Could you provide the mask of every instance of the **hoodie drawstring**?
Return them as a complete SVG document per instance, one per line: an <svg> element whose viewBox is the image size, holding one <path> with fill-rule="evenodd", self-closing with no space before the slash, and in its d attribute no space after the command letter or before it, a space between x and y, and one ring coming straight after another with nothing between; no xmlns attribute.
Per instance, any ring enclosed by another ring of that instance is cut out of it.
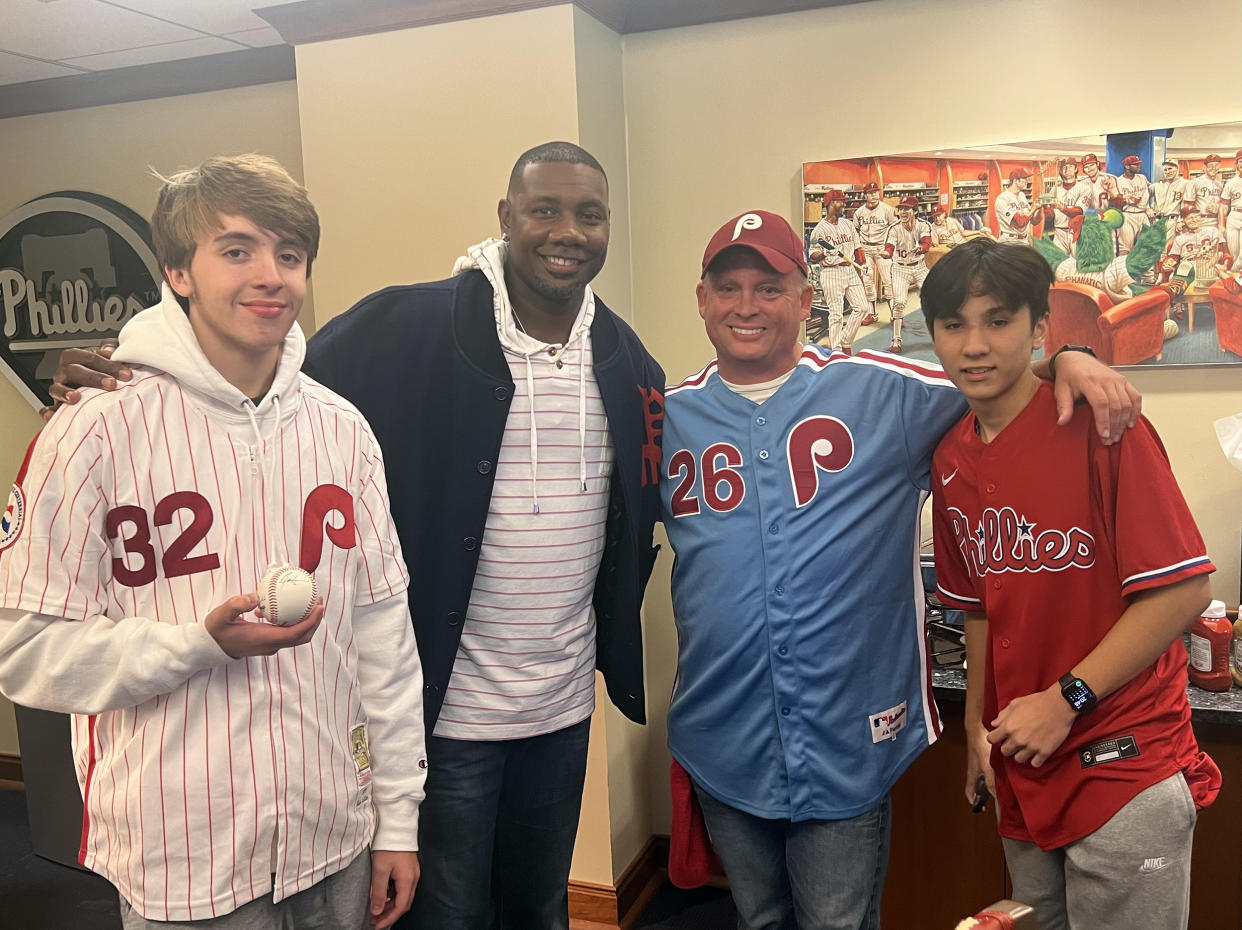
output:
<svg viewBox="0 0 1242 930"><path fill-rule="evenodd" d="M255 404L249 398L242 405L247 414L255 436L256 450L260 460L264 494L262 503L264 523L269 529L265 539L267 550L267 568L288 562L288 555L284 543L283 527L278 527L271 521L279 513L274 503L274 473L276 457L274 451L270 455L266 455L264 449L265 443L259 427L255 413ZM280 402L279 395L272 395L275 425L272 435L273 445L280 430ZM274 535L280 539L280 553L274 554L272 548L272 539Z"/></svg>
<svg viewBox="0 0 1242 930"><path fill-rule="evenodd" d="M540 513L537 489L538 452L538 440L535 407L535 386L533 372L533 368L529 354L524 354L524 358L526 374L530 441L530 464L531 492L533 504L533 514Z"/></svg>
<svg viewBox="0 0 1242 930"><path fill-rule="evenodd" d="M579 380L579 416L580 486L582 492L587 491L587 468L585 451L587 427L586 394L586 374L585 353L580 347Z"/></svg>

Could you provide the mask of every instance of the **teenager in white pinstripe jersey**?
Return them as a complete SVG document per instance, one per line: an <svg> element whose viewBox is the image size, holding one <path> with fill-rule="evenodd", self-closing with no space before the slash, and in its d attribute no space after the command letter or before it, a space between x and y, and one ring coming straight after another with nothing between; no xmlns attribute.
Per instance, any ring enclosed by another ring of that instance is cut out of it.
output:
<svg viewBox="0 0 1242 930"><path fill-rule="evenodd" d="M296 321L319 240L318 218L304 191L270 158L214 158L165 182L151 225L167 279L162 301L125 325L115 357L133 369L133 379L112 393L85 390L80 404L55 416L27 451L0 540L0 690L19 703L73 714L74 757L85 804L80 861L118 886L125 928L198 924L231 928L389 927L409 906L418 874L416 835L425 772L420 669L405 595L408 579L390 515L380 450L364 419L349 403L299 373L306 346ZM289 628L254 621L259 579L271 564L298 563L315 576L322 603Z"/></svg>

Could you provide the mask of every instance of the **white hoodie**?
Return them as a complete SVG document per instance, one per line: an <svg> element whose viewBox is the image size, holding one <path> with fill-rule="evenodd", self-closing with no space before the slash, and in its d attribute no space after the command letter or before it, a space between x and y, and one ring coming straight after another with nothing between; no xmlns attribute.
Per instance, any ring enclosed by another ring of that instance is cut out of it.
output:
<svg viewBox="0 0 1242 930"><path fill-rule="evenodd" d="M391 521L380 449L361 415L345 401L299 373L305 342L296 324L287 336L272 388L257 407L209 365L175 297L166 289L161 303L128 322L115 357L133 367L134 378L111 393L87 390L77 406L61 410L35 440L14 491L15 514L0 550L0 690L22 704L73 714L74 757L85 800L82 863L108 878L139 913L150 919L184 921L223 915L274 888L277 902L347 866L375 838L376 849L414 850L425 773L420 672L405 595L408 579ZM254 591L270 563L287 560L312 570L328 611L310 643L269 656L232 661L200 623L207 613L234 594Z"/></svg>

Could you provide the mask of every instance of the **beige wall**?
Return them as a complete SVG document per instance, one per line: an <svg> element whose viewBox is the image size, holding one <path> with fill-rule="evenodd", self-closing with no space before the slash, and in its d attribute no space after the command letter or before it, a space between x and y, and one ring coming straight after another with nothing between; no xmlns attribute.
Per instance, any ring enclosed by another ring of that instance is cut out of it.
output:
<svg viewBox="0 0 1242 930"><path fill-rule="evenodd" d="M380 286L445 278L465 246L500 232L495 207L504 194L513 160L524 150L546 140L578 138L572 7L556 7L509 15L299 46L297 58L303 157L309 185L325 223L325 254L317 271L318 316L324 322Z"/></svg>
<svg viewBox="0 0 1242 930"><path fill-rule="evenodd" d="M1100 0L1086 8L1077 0L938 0L881 0L825 10L626 36L625 93L629 145L634 301L637 329L675 381L700 368L713 355L694 307L693 291L703 247L716 226L734 214L756 207L801 217L800 163L815 160L1239 119L1242 58L1222 53L1211 57L1212 92L1190 93L1176 81L1156 80L1161 55L1153 50L1147 77L1126 76L1127 60L1094 24L1161 24L1167 11L1162 5L1124 0ZM1242 369L1136 372L1132 378L1147 395L1146 410L1164 437L1177 474L1220 571L1213 579L1216 596L1237 604L1242 476L1224 463L1209 421L1242 408ZM667 832L669 822L663 729L676 646L667 591L669 559L662 556L649 588L646 611L653 831ZM1242 8L1233 0L1207 0L1195 7L1194 19L1224 36L1242 30Z"/></svg>
<svg viewBox="0 0 1242 930"><path fill-rule="evenodd" d="M147 171L148 165L164 173L197 163L211 154L257 151L276 157L297 177L302 177L296 90L292 82L0 120L0 165L4 165L0 194L0 216L31 199L56 190L76 189L110 197L146 217L150 215L158 185ZM37 415L7 381L0 378L0 434L11 438L0 450L0 473L7 482L16 474L28 440L41 425ZM0 696L0 753L17 753L18 747L11 706ZM313 322L313 308L308 298L302 322Z"/></svg>

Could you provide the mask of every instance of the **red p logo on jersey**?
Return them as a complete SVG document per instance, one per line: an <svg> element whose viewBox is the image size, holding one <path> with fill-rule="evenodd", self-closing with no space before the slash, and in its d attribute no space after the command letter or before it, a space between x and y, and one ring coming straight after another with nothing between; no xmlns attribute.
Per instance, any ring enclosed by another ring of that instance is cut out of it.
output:
<svg viewBox="0 0 1242 930"><path fill-rule="evenodd" d="M849 427L835 417L820 415L805 419L794 426L787 439L787 456L796 506L800 508L813 500L819 488L819 471L837 473L848 466L853 459L854 443Z"/></svg>

